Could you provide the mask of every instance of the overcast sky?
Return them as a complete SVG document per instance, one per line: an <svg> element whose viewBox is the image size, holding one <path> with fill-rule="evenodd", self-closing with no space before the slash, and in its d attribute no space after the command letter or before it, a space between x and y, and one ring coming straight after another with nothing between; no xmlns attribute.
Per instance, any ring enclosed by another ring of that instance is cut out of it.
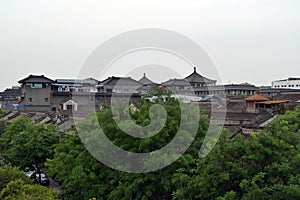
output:
<svg viewBox="0 0 300 200"><path fill-rule="evenodd" d="M0 64L1 68L0 79L0 91L13 85L18 85L17 81L31 74L43 74L51 78L75 78L82 64L93 50L103 42L114 36L123 32L141 28L160 28L172 30L188 36L202 46L215 64L223 83L235 83L248 82L258 85L270 85L272 80L283 79L289 77L300 77L300 1L296 0L180 0L125 0L119 1L109 0L86 0L82 1L70 0L47 0L43 1L37 0L0 0ZM185 75L192 73L192 68L187 70ZM213 79L209 74L202 74ZM111 75L119 75L118 72Z"/></svg>

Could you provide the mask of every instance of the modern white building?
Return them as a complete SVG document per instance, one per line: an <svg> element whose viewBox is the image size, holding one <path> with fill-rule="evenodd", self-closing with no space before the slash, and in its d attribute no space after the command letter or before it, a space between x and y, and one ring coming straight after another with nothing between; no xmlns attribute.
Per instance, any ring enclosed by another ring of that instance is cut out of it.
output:
<svg viewBox="0 0 300 200"><path fill-rule="evenodd" d="M290 78L281 80L273 81L272 83L272 88L281 89L300 89L300 78Z"/></svg>

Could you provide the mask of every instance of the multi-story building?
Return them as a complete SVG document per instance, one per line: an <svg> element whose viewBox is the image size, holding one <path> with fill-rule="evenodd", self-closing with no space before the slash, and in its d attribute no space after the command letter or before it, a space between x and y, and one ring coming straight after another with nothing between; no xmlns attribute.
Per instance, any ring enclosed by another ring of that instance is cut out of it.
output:
<svg viewBox="0 0 300 200"><path fill-rule="evenodd" d="M98 91L99 92L107 93L126 94L132 94L136 93L136 94L140 92L139 89L139 88L144 85L138 81L135 80L130 77L117 77L111 76L113 77L108 77L108 78L98 83L100 84L97 85Z"/></svg>
<svg viewBox="0 0 300 200"><path fill-rule="evenodd" d="M197 74L196 67L194 67L194 69L193 73L186 77L185 80L189 82L194 88L210 86L212 86L216 85L216 82L218 81L210 79L203 76L198 73Z"/></svg>
<svg viewBox="0 0 300 200"><path fill-rule="evenodd" d="M190 95L194 93L192 89L194 89L193 88L189 82L187 80L183 79L171 79L167 81L162 83L161 85L164 90L168 90L172 91L173 94L181 94Z"/></svg>
<svg viewBox="0 0 300 200"><path fill-rule="evenodd" d="M0 93L0 107L1 109L16 110L23 110L24 108L24 104L21 97L22 95L22 91L21 87L15 86L11 88L7 88L5 91L1 92Z"/></svg>
<svg viewBox="0 0 300 200"><path fill-rule="evenodd" d="M18 83L20 83L22 88L22 94L23 100L25 107L26 110L45 111L51 111L51 104L52 100L51 93L51 84L55 82L54 81L48 78L43 75L39 76L33 75L29 75L29 76L19 81Z"/></svg>
<svg viewBox="0 0 300 200"><path fill-rule="evenodd" d="M95 95L97 92L97 87L98 81L89 77L88 79L55 79L55 83L51 84L51 93L52 99L51 106L51 110L54 111L69 110L67 111L77 110L75 111L84 109L84 107L88 106L92 106L95 102Z"/></svg>
<svg viewBox="0 0 300 200"><path fill-rule="evenodd" d="M249 96L255 94L255 92L257 92L259 88L253 85L249 84L228 84L224 85L216 85L212 86L202 87L195 88L195 92L198 96L215 95L225 95L228 97L238 97L238 96L242 97Z"/></svg>
<svg viewBox="0 0 300 200"><path fill-rule="evenodd" d="M199 88L206 88L210 86L215 86L216 82L216 80L209 79L201 75L196 71L196 67L194 67L194 70L192 74L183 79L171 79L167 81L162 83L162 87L168 90L171 90L173 94L194 94L199 95L199 93L194 92Z"/></svg>
<svg viewBox="0 0 300 200"><path fill-rule="evenodd" d="M147 94L153 86L154 87L158 87L159 85L159 84L152 81L148 78L147 79L145 72L143 76L140 80L137 81L143 84L142 85L139 89L142 95Z"/></svg>
<svg viewBox="0 0 300 200"><path fill-rule="evenodd" d="M132 98L140 98L140 89L143 85L143 84L129 77L122 78L120 77L110 77L101 82L91 78L85 79L56 79L55 81L43 76L30 75L26 78L19 81L22 89L22 96L25 107L25 110L34 111L41 111L45 112L54 111L71 111L73 110L78 111L88 109L93 105L97 109L103 105L109 103L112 95L116 96L118 98L123 98L128 96Z"/></svg>
<svg viewBox="0 0 300 200"><path fill-rule="evenodd" d="M300 89L300 78L290 78L281 80L273 81L272 83L272 88L281 89Z"/></svg>
<svg viewBox="0 0 300 200"><path fill-rule="evenodd" d="M21 85L21 89L15 88L0 93L0 105L4 106L4 100L8 101L11 100L9 109L23 110L25 106L25 110L41 111L45 112L52 111L60 111L83 110L87 107L93 106L97 109L101 108L103 104L110 104L112 96L125 99L129 97L131 99L138 98L142 95L147 94L153 86L160 87L166 90L170 90L175 95L184 95L188 96L194 94L201 97L205 97L209 95L215 95L223 98L228 97L245 97L253 95L258 92L271 99L275 97L283 91L295 91L298 86L300 90L300 79L296 78L291 78L284 80L272 82L272 87L257 87L248 83L240 84L236 84L216 85L216 81L205 77L196 72L195 67L193 73L183 79L171 79L165 82L160 85L147 78L145 74L138 82L130 77L109 77L101 82L93 78L83 79L59 79L53 80L42 75L41 76L31 75L19 81ZM23 99L16 99L16 92ZM9 95L10 93L15 95Z"/></svg>

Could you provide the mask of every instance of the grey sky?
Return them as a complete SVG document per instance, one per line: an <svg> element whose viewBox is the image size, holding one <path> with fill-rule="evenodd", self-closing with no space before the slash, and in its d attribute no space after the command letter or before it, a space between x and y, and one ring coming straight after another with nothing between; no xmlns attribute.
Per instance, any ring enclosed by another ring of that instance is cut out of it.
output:
<svg viewBox="0 0 300 200"><path fill-rule="evenodd" d="M300 1L296 0L190 0L183 1L171 0L154 0L148 1L138 0L118 1L112 0L101 1L97 0L93 1L89 0L82 1L50 0L41 1L37 0L0 0L0 63L1 69L0 80L0 91L13 85L17 85L17 81L31 74L44 74L52 78L75 78L81 66L90 53L100 44L113 36L123 32L141 28L161 28L173 30L188 36L204 48L215 64L224 83L235 83L248 82L260 85L270 85L271 81L293 76L300 77ZM187 69L185 76L192 72L192 69ZM208 73L203 75L213 79ZM117 71L113 75L119 75Z"/></svg>

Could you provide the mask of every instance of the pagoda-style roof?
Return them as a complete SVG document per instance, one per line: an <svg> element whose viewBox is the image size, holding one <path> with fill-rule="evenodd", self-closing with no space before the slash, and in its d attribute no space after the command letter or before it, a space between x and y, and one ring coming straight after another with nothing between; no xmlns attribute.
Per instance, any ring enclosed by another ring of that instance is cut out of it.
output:
<svg viewBox="0 0 300 200"><path fill-rule="evenodd" d="M290 100L270 100L268 101L258 102L255 104L259 104L272 105L281 104L290 102Z"/></svg>
<svg viewBox="0 0 300 200"><path fill-rule="evenodd" d="M153 85L158 85L158 84L152 81L148 78L147 79L145 72L143 76L143 77L138 81L144 85L150 85L155 86Z"/></svg>
<svg viewBox="0 0 300 200"><path fill-rule="evenodd" d="M216 80L209 79L205 77L204 77L198 73L196 71L196 67L194 67L194 72L185 78L185 79L191 83L216 83Z"/></svg>
<svg viewBox="0 0 300 200"><path fill-rule="evenodd" d="M48 78L43 75L29 75L29 76L17 82L21 84L32 83L48 84L50 84L54 82L54 81L49 78Z"/></svg>
<svg viewBox="0 0 300 200"><path fill-rule="evenodd" d="M253 95L246 98L245 97L245 101L270 101L270 99L268 99L268 98L261 95L257 93Z"/></svg>
<svg viewBox="0 0 300 200"><path fill-rule="evenodd" d="M108 78L100 82L98 86L114 86L118 83L119 86L142 86L142 82L141 84L140 82L135 80L130 77L117 77L111 76L113 77L108 77Z"/></svg>
<svg viewBox="0 0 300 200"><path fill-rule="evenodd" d="M178 79L174 78L176 79L171 79L167 81L162 83L163 86L190 86L190 84L187 80L183 79Z"/></svg>

